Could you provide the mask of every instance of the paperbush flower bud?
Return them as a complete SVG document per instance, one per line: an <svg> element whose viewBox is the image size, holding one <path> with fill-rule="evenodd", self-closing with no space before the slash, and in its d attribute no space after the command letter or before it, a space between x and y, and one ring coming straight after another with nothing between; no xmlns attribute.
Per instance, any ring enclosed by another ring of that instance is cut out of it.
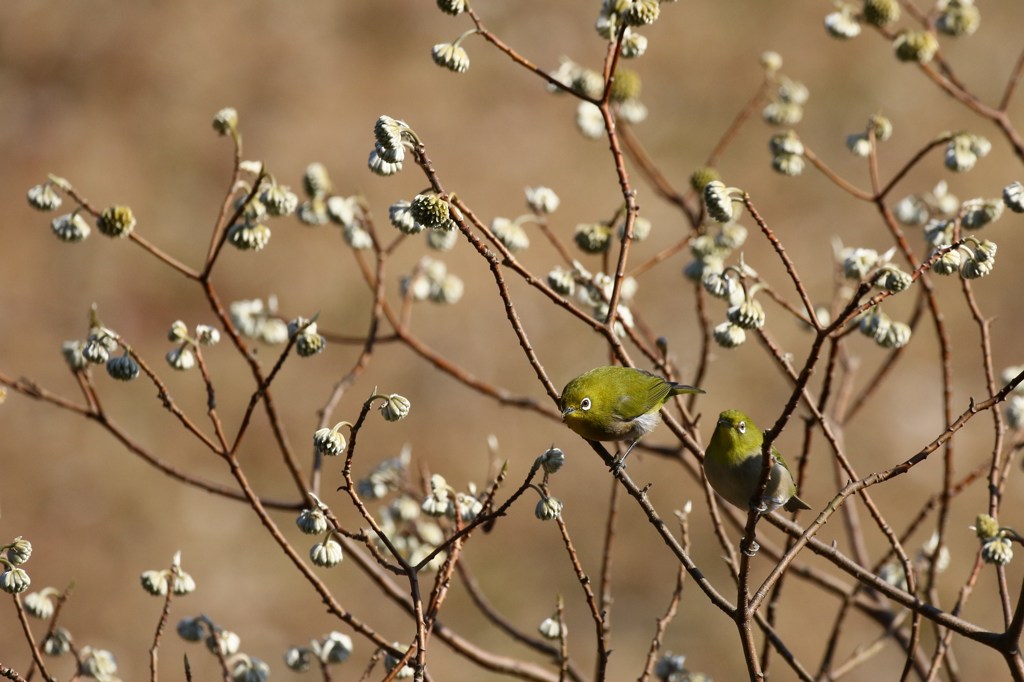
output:
<svg viewBox="0 0 1024 682"><path fill-rule="evenodd" d="M545 497L538 501L535 510L535 515L539 520L544 521L552 520L560 516L563 508L563 503L555 497Z"/></svg>
<svg viewBox="0 0 1024 682"><path fill-rule="evenodd" d="M896 37L893 44L897 58L901 61L914 62L925 64L931 61L938 50L938 42L934 35L927 31L904 31Z"/></svg>
<svg viewBox="0 0 1024 682"><path fill-rule="evenodd" d="M651 234L652 226L651 221L642 216L637 216L634 221L632 233L632 241L637 242L643 241ZM624 221L619 227L618 233L620 238L625 234L626 223Z"/></svg>
<svg viewBox="0 0 1024 682"><path fill-rule="evenodd" d="M270 668L265 662L258 658L247 656L243 654L233 660L231 668L231 682L265 682L269 679L270 673Z"/></svg>
<svg viewBox="0 0 1024 682"><path fill-rule="evenodd" d="M579 248L588 253L601 253L607 250L610 244L612 235L611 228L607 225L600 223L588 223L577 225L574 235L574 239Z"/></svg>
<svg viewBox="0 0 1024 682"><path fill-rule="evenodd" d="M897 220L903 224L911 226L924 224L928 220L929 216L928 206L921 198L912 195L906 197L896 204L894 211Z"/></svg>
<svg viewBox="0 0 1024 682"><path fill-rule="evenodd" d="M22 569L18 567L9 567L0 574L0 590L9 594L18 594L27 590L31 583L29 575Z"/></svg>
<svg viewBox="0 0 1024 682"><path fill-rule="evenodd" d="M71 647L71 635L65 628L58 626L43 641L43 650L46 655L53 657L59 657L69 652Z"/></svg>
<svg viewBox="0 0 1024 682"><path fill-rule="evenodd" d="M709 167L704 167L694 170L690 177L690 184L693 189L699 193L703 194L705 188L711 181L721 181L721 176L715 168Z"/></svg>
<svg viewBox="0 0 1024 682"><path fill-rule="evenodd" d="M97 219L97 228L103 234L110 237L117 237L122 238L127 236L134 228L136 224L136 220L130 207L124 206L113 206L104 210Z"/></svg>
<svg viewBox="0 0 1024 682"><path fill-rule="evenodd" d="M299 316L288 324L288 335L290 339L294 339L296 352L301 357L309 357L323 351L326 345L326 339L317 333L317 323Z"/></svg>
<svg viewBox="0 0 1024 682"><path fill-rule="evenodd" d="M623 58L630 59L640 57L646 52L648 45L648 39L644 36L635 32L630 28L626 32L622 41L621 54Z"/></svg>
<svg viewBox="0 0 1024 682"><path fill-rule="evenodd" d="M900 7L897 0L865 0L863 10L864 19L868 22L876 26L883 27L888 26L898 21L900 14Z"/></svg>
<svg viewBox="0 0 1024 682"><path fill-rule="evenodd" d="M761 304L755 299L749 299L729 308L727 312L727 318L734 324L746 330L760 329L764 326L765 320L765 313Z"/></svg>
<svg viewBox="0 0 1024 682"><path fill-rule="evenodd" d="M465 11L467 6L466 0L436 0L438 8L448 14L455 16Z"/></svg>
<svg viewBox="0 0 1024 682"><path fill-rule="evenodd" d="M14 539L7 549L6 554L8 561L15 566L27 563L31 556L33 550L31 542L19 536Z"/></svg>
<svg viewBox="0 0 1024 682"><path fill-rule="evenodd" d="M945 34L956 37L974 35L980 24L980 13L977 7L973 4L973 0L947 0L939 3L941 11L935 23L936 29Z"/></svg>
<svg viewBox="0 0 1024 682"><path fill-rule="evenodd" d="M824 23L826 30L831 36L842 39L850 39L858 36L861 32L861 26L856 17L854 8L846 4L841 4L836 11L825 16Z"/></svg>
<svg viewBox="0 0 1024 682"><path fill-rule="evenodd" d="M1016 181L1004 187L1003 194L1003 201L1008 208L1015 213L1024 213L1024 186L1020 181Z"/></svg>
<svg viewBox="0 0 1024 682"><path fill-rule="evenodd" d="M28 190L27 197L29 204L34 208L41 211L50 211L58 209L62 203L62 199L50 182L34 186Z"/></svg>
<svg viewBox="0 0 1024 682"><path fill-rule="evenodd" d="M212 346L217 344L220 339L220 333L218 329L207 325L200 324L195 327L196 340L201 344L207 346Z"/></svg>
<svg viewBox="0 0 1024 682"><path fill-rule="evenodd" d="M524 250L529 246L530 242L529 238L525 230L519 222L500 217L497 217L492 220L491 229L497 239L510 251L514 253Z"/></svg>
<svg viewBox="0 0 1024 682"><path fill-rule="evenodd" d="M912 276L895 266L890 264L886 264L879 269L874 278L874 284L880 288L895 293L903 291L911 285L913 281Z"/></svg>
<svg viewBox="0 0 1024 682"><path fill-rule="evenodd" d="M433 46L432 51L432 58L436 64L456 73L463 73L468 70L470 63L468 54L464 48L457 44L453 43L440 43Z"/></svg>
<svg viewBox="0 0 1024 682"><path fill-rule="evenodd" d="M410 204L410 210L415 221L428 228L438 228L442 226L449 220L450 214L448 203L435 194L417 194Z"/></svg>
<svg viewBox="0 0 1024 682"><path fill-rule="evenodd" d="M318 643L318 656L322 662L330 664L341 663L347 660L350 656L353 650L353 643L351 638L347 635L336 631L332 631Z"/></svg>
<svg viewBox="0 0 1024 682"><path fill-rule="evenodd" d="M79 674L98 680L115 680L117 669L116 660L110 651L102 649L95 649L86 645L80 652Z"/></svg>
<svg viewBox="0 0 1024 682"><path fill-rule="evenodd" d="M780 54L774 51L765 51L760 55L759 62L762 67L768 72L773 73L778 72L784 63Z"/></svg>
<svg viewBox="0 0 1024 682"><path fill-rule="evenodd" d="M709 216L716 221L722 223L726 223L730 222L734 219L735 215L732 198L728 188L721 181L713 180L705 184L703 195L706 208Z"/></svg>
<svg viewBox="0 0 1024 682"><path fill-rule="evenodd" d="M177 634L186 641L193 642L197 642L202 640L205 633L205 629L201 618L186 618L179 621L176 627Z"/></svg>
<svg viewBox="0 0 1024 682"><path fill-rule="evenodd" d="M368 157L368 168L375 174L385 177L393 175L401 171L403 167L402 161L391 162L386 160L382 157L383 148L377 144Z"/></svg>
<svg viewBox="0 0 1024 682"><path fill-rule="evenodd" d="M563 450L553 446L544 453L539 458L541 466L547 474L553 474L561 469L565 462L565 455Z"/></svg>
<svg viewBox="0 0 1024 682"><path fill-rule="evenodd" d="M379 409L385 420L393 422L403 419L408 416L411 406L411 402L406 398L398 394L390 394L381 405Z"/></svg>
<svg viewBox="0 0 1024 682"><path fill-rule="evenodd" d="M645 25L654 23L658 18L660 14L660 0L633 0L623 14L623 18L626 23L631 26Z"/></svg>
<svg viewBox="0 0 1024 682"><path fill-rule="evenodd" d="M534 188L526 188L525 192L527 205L534 214L539 215L545 215L553 213L558 207L560 203L559 196L551 189L543 186L539 186Z"/></svg>
<svg viewBox="0 0 1024 682"><path fill-rule="evenodd" d="M91 232L91 228L84 218L82 218L77 212L60 216L52 220L51 227L54 234L62 241L72 243L80 242L87 238Z"/></svg>
<svg viewBox="0 0 1024 682"><path fill-rule="evenodd" d="M1013 554L1012 541L1007 537L995 537L983 543L981 549L981 556L984 562L992 564L1002 565L1006 565L1013 559Z"/></svg>
<svg viewBox="0 0 1024 682"><path fill-rule="evenodd" d="M140 577L142 588L150 594L156 596L166 596L168 591L168 586L167 577L163 571L151 570L147 570L142 573Z"/></svg>
<svg viewBox="0 0 1024 682"><path fill-rule="evenodd" d="M878 264L879 260L879 254L874 249L860 248L844 248L841 253L844 274L848 279L859 280L864 278L870 270Z"/></svg>
<svg viewBox="0 0 1024 682"><path fill-rule="evenodd" d="M860 320L859 325L859 329L863 334L872 338L879 344L883 343L892 325L892 322L888 315L877 308L873 308L870 312L866 313Z"/></svg>
<svg viewBox="0 0 1024 682"><path fill-rule="evenodd" d="M674 655L670 652L667 652L656 661L654 672L657 679L665 681L679 679L686 679L681 676L686 674L685 662L686 658L684 655Z"/></svg>
<svg viewBox="0 0 1024 682"><path fill-rule="evenodd" d="M882 346L886 348L893 349L903 348L909 342L912 333L909 325L898 321L893 321L881 341L876 336L876 341Z"/></svg>
<svg viewBox="0 0 1024 682"><path fill-rule="evenodd" d="M548 617L543 620L538 627L538 632L547 639L555 640L559 639L565 634L567 634L567 629L554 617Z"/></svg>
<svg viewBox="0 0 1024 682"><path fill-rule="evenodd" d="M1006 418L1011 428L1015 430L1021 430L1024 426L1024 396L1020 395L1013 395L1008 402L1005 411Z"/></svg>
<svg viewBox="0 0 1024 682"><path fill-rule="evenodd" d="M717 344L725 348L735 348L743 344L746 340L746 334L743 328L730 322L723 322L715 327L713 331L713 337Z"/></svg>
<svg viewBox="0 0 1024 682"><path fill-rule="evenodd" d="M961 221L962 227L966 229L979 229L997 220L1001 217L1005 204L999 200L986 200L978 198L965 201L962 206L963 214Z"/></svg>
<svg viewBox="0 0 1024 682"><path fill-rule="evenodd" d="M741 225L735 223L722 224L719 231L714 238L715 244L724 249L735 250L741 248L747 239L748 234L748 230Z"/></svg>
<svg viewBox="0 0 1024 682"><path fill-rule="evenodd" d="M310 551L310 558L314 565L329 568L338 565L343 559L342 547L338 542L332 539L328 539L323 542L315 544Z"/></svg>
<svg viewBox="0 0 1024 682"><path fill-rule="evenodd" d="M575 289L575 280L572 272L556 266L547 276L547 282L552 289L563 296L572 296Z"/></svg>
<svg viewBox="0 0 1024 682"><path fill-rule="evenodd" d="M134 379L139 375L140 369L136 361L127 353L122 356L109 359L106 364L106 368L109 375L113 378L122 381L129 381Z"/></svg>
<svg viewBox="0 0 1024 682"><path fill-rule="evenodd" d="M261 251L269 242L271 235L269 227L261 223L242 222L233 225L228 229L227 236L228 241L237 248L244 251Z"/></svg>
<svg viewBox="0 0 1024 682"><path fill-rule="evenodd" d="M238 114L235 108L227 107L220 110L216 113L212 123L215 130L222 136L234 133L237 128L238 122Z"/></svg>
<svg viewBox="0 0 1024 682"><path fill-rule="evenodd" d="M772 157L772 169L779 173L791 177L795 177L801 175L805 167L805 161L803 156L795 154L784 154L778 154Z"/></svg>
<svg viewBox="0 0 1024 682"><path fill-rule="evenodd" d="M297 672L305 672L309 670L312 664L313 658L313 654L309 649L300 647L291 647L285 651L284 660L287 668Z"/></svg>
<svg viewBox="0 0 1024 682"><path fill-rule="evenodd" d="M260 201L266 208L268 213L273 216L281 216L290 215L295 212L298 206L298 196L287 187L279 185L273 181L260 195Z"/></svg>
<svg viewBox="0 0 1024 682"><path fill-rule="evenodd" d="M717 298L728 300L732 303L732 298L738 290L742 289L733 277L714 272L709 272L703 276L701 281L704 288L708 293Z"/></svg>
<svg viewBox="0 0 1024 682"><path fill-rule="evenodd" d="M296 518L296 524L301 531L305 534L312 535L319 535L327 531L329 525L325 513L321 508L311 508L303 509Z"/></svg>
<svg viewBox="0 0 1024 682"><path fill-rule="evenodd" d="M767 124L778 126L792 126L798 124L802 119L803 113L803 109L801 105L791 102L776 100L768 103L762 110L762 118Z"/></svg>
<svg viewBox="0 0 1024 682"><path fill-rule="evenodd" d="M399 663L401 659L400 657L396 658L390 651L385 652L384 664L385 668L388 673L392 673ZM401 669L394 675L395 679L407 679L413 677L414 673L413 668L407 665L403 665ZM407 648L396 641L391 647L403 653L407 652Z"/></svg>
<svg viewBox="0 0 1024 682"><path fill-rule="evenodd" d="M50 618L53 614L55 610L55 604L53 599L47 591L51 588L47 588L42 591L26 594L23 600L23 603L27 612L34 617L45 620Z"/></svg>
<svg viewBox="0 0 1024 682"><path fill-rule="evenodd" d="M166 358L169 365L175 370L184 371L191 369L196 365L196 358L192 349L187 345L174 348L167 353Z"/></svg>
<svg viewBox="0 0 1024 682"><path fill-rule="evenodd" d="M605 124L600 108L590 102L582 101L577 106L575 122L578 130L586 137L590 139L598 139L604 137L606 131ZM600 90L597 95L600 96Z"/></svg>
<svg viewBox="0 0 1024 682"><path fill-rule="evenodd" d="M336 456L340 454L345 450L346 444L345 439L335 426L335 429L326 428L322 428L314 432L313 441L316 451L325 456Z"/></svg>

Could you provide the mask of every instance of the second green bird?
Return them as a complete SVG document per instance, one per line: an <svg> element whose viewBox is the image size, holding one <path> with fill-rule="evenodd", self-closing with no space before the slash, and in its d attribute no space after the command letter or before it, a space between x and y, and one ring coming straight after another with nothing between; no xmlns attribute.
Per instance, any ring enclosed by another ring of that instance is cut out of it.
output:
<svg viewBox="0 0 1024 682"><path fill-rule="evenodd" d="M745 511L750 508L750 502L757 491L763 468L762 448L764 440L763 434L747 415L738 410L727 410L720 414L715 430L706 449L704 463L705 474L712 488L728 502ZM786 462L773 447L772 452L775 460L762 501L766 512L782 507L791 512L800 509L811 509L808 505L796 495L797 489L793 475Z"/></svg>
<svg viewBox="0 0 1024 682"><path fill-rule="evenodd" d="M690 393L704 393L701 389L672 382L644 370L617 366L606 366L592 369L567 383L561 394L560 405L563 422L576 433L587 439L595 441L609 441L628 440L630 444L620 463L640 438L654 429L660 421L660 409L672 396Z"/></svg>

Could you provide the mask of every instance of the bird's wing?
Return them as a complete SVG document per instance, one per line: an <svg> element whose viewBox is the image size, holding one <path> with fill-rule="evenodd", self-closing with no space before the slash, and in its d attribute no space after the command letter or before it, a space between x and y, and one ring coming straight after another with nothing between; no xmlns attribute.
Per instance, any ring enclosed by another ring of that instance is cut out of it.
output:
<svg viewBox="0 0 1024 682"><path fill-rule="evenodd" d="M639 391L634 394L623 391L613 409L614 416L623 421L632 421L660 407L667 398L671 390L671 384L661 380L651 384L646 391Z"/></svg>

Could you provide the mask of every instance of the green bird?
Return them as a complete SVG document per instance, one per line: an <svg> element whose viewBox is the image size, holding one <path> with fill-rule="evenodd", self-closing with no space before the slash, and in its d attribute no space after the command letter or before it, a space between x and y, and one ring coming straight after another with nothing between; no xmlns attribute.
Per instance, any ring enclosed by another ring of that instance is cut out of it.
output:
<svg viewBox="0 0 1024 682"><path fill-rule="evenodd" d="M652 431L660 421L660 408L674 395L705 392L701 389L669 381L647 371L622 366L605 366L593 369L571 380L562 390L560 405L563 421L572 430L586 439L594 441L610 441L629 440L631 445L619 460L621 464L641 437Z"/></svg>
<svg viewBox="0 0 1024 682"><path fill-rule="evenodd" d="M743 510L748 510L759 485L763 465L762 448L764 440L763 433L746 414L738 410L726 410L720 414L715 430L705 451L704 468L706 476L712 488L728 502ZM793 475L784 459L773 446L772 453L774 461L762 502L764 514L781 507L790 512L811 507L796 495L797 489Z"/></svg>

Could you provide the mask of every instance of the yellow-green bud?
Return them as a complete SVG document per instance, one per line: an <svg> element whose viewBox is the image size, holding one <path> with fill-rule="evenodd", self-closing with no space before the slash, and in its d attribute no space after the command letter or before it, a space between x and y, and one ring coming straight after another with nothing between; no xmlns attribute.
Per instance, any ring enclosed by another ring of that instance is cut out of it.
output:
<svg viewBox="0 0 1024 682"><path fill-rule="evenodd" d="M124 206L112 206L103 211L97 220L97 228L103 234L110 237L125 237L132 231L136 224L136 220L130 207Z"/></svg>
<svg viewBox="0 0 1024 682"><path fill-rule="evenodd" d="M899 19L901 10L897 0L866 0L864 3L863 15L866 21L876 26L882 27L890 25Z"/></svg>
<svg viewBox="0 0 1024 682"><path fill-rule="evenodd" d="M721 177L718 171L712 167L702 167L694 170L690 177L690 185L697 192L702 193L707 185L713 181L721 181Z"/></svg>
<svg viewBox="0 0 1024 682"><path fill-rule="evenodd" d="M618 102L639 98L642 86L641 78L637 72L627 69L620 68L615 74L612 80L610 94L611 100Z"/></svg>
<svg viewBox="0 0 1024 682"><path fill-rule="evenodd" d="M931 61L938 50L938 41L932 33L925 31L906 31L899 34L893 42L897 58L901 61L925 64Z"/></svg>
<svg viewBox="0 0 1024 682"><path fill-rule="evenodd" d="M602 223L578 224L574 234L574 239L577 245L584 251L588 253L601 253L607 250L611 242L612 230L608 225Z"/></svg>

